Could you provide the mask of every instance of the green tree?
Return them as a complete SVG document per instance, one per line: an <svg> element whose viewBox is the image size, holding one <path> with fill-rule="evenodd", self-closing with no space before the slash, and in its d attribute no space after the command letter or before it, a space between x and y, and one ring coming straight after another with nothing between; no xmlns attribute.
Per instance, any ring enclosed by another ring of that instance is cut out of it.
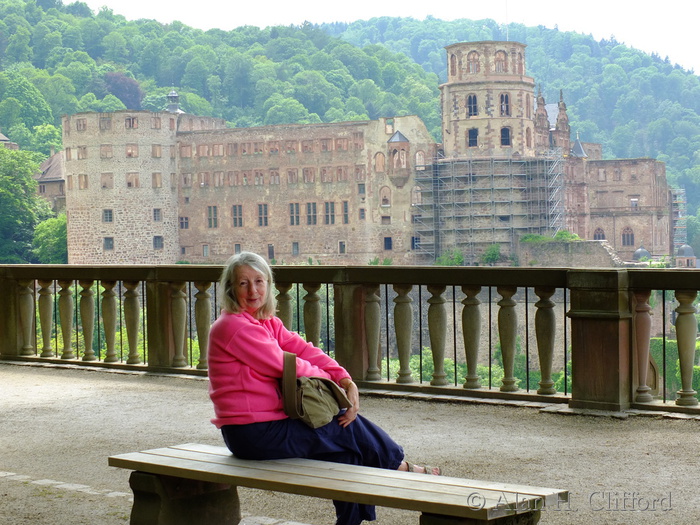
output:
<svg viewBox="0 0 700 525"><path fill-rule="evenodd" d="M62 137L61 130L52 124L43 124L34 128L34 132L32 138L32 150L41 153L46 156L59 152L62 148Z"/></svg>
<svg viewBox="0 0 700 525"><path fill-rule="evenodd" d="M485 264L491 265L496 263L500 261L501 259L500 245L496 244L492 244L484 251L481 257L481 261Z"/></svg>
<svg viewBox="0 0 700 525"><path fill-rule="evenodd" d="M60 214L58 217L50 218L38 224L34 232L33 241L33 253L37 261L41 264L65 264L68 262L67 245L67 226L65 214Z"/></svg>
<svg viewBox="0 0 700 525"><path fill-rule="evenodd" d="M37 184L32 175L38 172L41 158L39 154L25 151L0 148L0 263L7 264L28 263L33 261L32 244L34 227L49 214L48 203L37 195Z"/></svg>
<svg viewBox="0 0 700 525"><path fill-rule="evenodd" d="M444 266L462 266L464 263L464 257L462 253L456 248L452 248L443 252L435 261L435 265Z"/></svg>

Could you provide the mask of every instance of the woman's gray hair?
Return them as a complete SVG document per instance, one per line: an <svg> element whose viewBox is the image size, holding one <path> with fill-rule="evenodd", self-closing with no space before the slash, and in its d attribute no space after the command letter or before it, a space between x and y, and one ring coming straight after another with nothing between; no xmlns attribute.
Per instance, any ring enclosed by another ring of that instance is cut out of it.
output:
<svg viewBox="0 0 700 525"><path fill-rule="evenodd" d="M253 269L262 275L267 280L267 291L263 303L254 316L259 319L266 319L275 315L277 304L274 294L274 281L272 271L267 262L260 255L250 252L242 252L229 258L224 269L219 282L219 288L218 293L220 305L223 310L229 313L240 313L242 309L233 290L233 281L236 277L236 273L237 269L243 266L247 266Z"/></svg>

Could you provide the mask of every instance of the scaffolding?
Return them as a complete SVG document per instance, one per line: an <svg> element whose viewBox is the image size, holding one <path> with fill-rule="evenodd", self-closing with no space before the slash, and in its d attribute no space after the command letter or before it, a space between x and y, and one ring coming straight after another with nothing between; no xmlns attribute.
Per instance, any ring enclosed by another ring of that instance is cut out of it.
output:
<svg viewBox="0 0 700 525"><path fill-rule="evenodd" d="M673 255L677 254L679 248L687 243L687 214L686 210L687 206L686 193L684 188L673 188L671 191L672 200L673 242Z"/></svg>
<svg viewBox="0 0 700 525"><path fill-rule="evenodd" d="M414 219L416 233L419 238L418 251L434 260L447 249L456 248L463 254L466 264L477 264L486 248L494 244L500 245L502 254L513 254L519 237L526 234L555 235L564 225L564 191L563 158L560 150L553 150L542 156L527 158L505 158L433 159L433 163L416 171L416 182L421 194Z"/></svg>

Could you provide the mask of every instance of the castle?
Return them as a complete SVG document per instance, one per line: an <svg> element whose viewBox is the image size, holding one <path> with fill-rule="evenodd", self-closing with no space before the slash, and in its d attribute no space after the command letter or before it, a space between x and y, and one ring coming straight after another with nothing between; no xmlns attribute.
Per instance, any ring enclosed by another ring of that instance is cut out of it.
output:
<svg viewBox="0 0 700 525"><path fill-rule="evenodd" d="M129 111L78 114L63 117L64 158L69 264L126 264L219 263L240 250L256 251L279 263L365 264L389 259L394 264L430 264L449 247L463 252L466 264L477 264L485 250L495 244L508 255L524 234L551 235L564 228L586 240L606 240L623 260L631 260L641 244L654 256L668 256L672 249L672 204L663 164L651 159L602 160L600 145L572 141L563 95L555 108L548 107L525 70L525 44L487 41L448 45L448 78L441 88L443 144L436 143L418 116L405 116L368 121L230 129L221 120L184 114L178 108L177 93L171 92L167 112Z"/></svg>

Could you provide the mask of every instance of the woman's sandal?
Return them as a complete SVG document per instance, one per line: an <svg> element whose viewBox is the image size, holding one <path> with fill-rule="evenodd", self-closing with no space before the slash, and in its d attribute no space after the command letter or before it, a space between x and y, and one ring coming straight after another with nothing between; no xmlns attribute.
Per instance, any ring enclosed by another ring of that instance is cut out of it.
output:
<svg viewBox="0 0 700 525"><path fill-rule="evenodd" d="M411 463L406 461L408 468L408 472L421 473L421 474L434 475L438 476L441 475L441 469L438 467L434 467L426 465L419 465Z"/></svg>

